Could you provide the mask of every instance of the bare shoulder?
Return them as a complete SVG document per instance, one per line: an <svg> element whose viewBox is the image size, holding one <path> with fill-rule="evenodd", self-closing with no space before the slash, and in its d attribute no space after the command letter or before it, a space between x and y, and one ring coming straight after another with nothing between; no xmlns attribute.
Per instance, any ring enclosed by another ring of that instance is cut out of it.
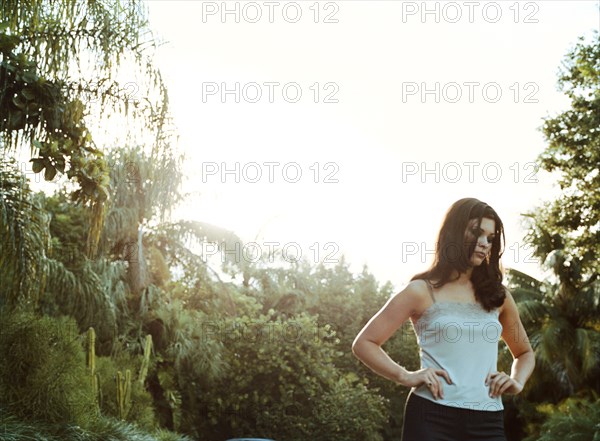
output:
<svg viewBox="0 0 600 441"><path fill-rule="evenodd" d="M373 342L380 346L384 344L393 334L399 328L411 317L418 313L422 307L422 302L427 292L426 282L422 280L410 281L401 291L389 298L379 311L373 316L356 337L353 346L359 345L362 340Z"/></svg>
<svg viewBox="0 0 600 441"><path fill-rule="evenodd" d="M500 316L504 310L509 303L514 303L514 299L511 292L510 291L505 285L501 285L504 290L505 294L505 298L502 305L498 308L499 312Z"/></svg>
<svg viewBox="0 0 600 441"><path fill-rule="evenodd" d="M422 279L417 279L408 283L408 284L400 294L404 295L410 298L410 302L412 306L411 311L410 310L411 316L419 316L422 312L429 298L429 289L428 285L426 281Z"/></svg>
<svg viewBox="0 0 600 441"><path fill-rule="evenodd" d="M405 287L396 294L390 298L389 302L394 309L401 308L406 311L412 316L414 313L418 314L429 296L427 283L424 280L418 279L409 282Z"/></svg>

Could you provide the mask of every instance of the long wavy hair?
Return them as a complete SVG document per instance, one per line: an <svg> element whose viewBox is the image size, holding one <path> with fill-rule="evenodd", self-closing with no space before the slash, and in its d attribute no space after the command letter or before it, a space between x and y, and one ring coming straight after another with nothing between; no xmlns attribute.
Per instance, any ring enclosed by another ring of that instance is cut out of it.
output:
<svg viewBox="0 0 600 441"><path fill-rule="evenodd" d="M487 204L475 198L464 198L455 202L447 211L438 235L434 261L427 271L414 275L411 280L423 279L430 280L434 279L439 281L433 285L437 288L457 279L450 280L454 269L459 275L465 273L472 264L470 260L476 246L477 237L471 231L467 231L470 220L477 219L477 223L471 229L479 228L484 217L495 221L495 234L490 252L485 260L478 266L473 267L471 279L475 292L476 299L485 310L489 311L502 305L506 296L505 288L502 284L503 276L503 269L500 259L504 251L505 241L503 223L494 209Z"/></svg>

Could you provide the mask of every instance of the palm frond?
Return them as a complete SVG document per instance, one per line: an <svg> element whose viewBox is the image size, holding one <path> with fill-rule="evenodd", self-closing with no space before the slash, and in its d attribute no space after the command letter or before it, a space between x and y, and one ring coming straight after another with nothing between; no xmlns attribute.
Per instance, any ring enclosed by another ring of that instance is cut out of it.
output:
<svg viewBox="0 0 600 441"><path fill-rule="evenodd" d="M0 162L0 278L2 282L0 290L0 298L10 305L14 305L21 302L35 302L41 293L44 268L44 262L49 239L48 228L49 219L41 209L33 196L25 178L18 168L14 159L7 160L3 158Z"/></svg>
<svg viewBox="0 0 600 441"><path fill-rule="evenodd" d="M532 290L541 290L544 285L544 281L540 281L529 275L525 273L513 268L509 268L506 272L507 272L507 277L509 284L513 286L517 286L523 288L528 288Z"/></svg>

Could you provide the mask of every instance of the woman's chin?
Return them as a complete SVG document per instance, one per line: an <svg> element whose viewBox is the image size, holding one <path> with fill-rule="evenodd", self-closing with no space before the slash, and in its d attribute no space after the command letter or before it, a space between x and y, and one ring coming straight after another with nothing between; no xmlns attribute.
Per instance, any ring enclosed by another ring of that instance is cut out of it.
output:
<svg viewBox="0 0 600 441"><path fill-rule="evenodd" d="M474 266L480 266L483 262L486 259L475 255L471 258L471 264Z"/></svg>

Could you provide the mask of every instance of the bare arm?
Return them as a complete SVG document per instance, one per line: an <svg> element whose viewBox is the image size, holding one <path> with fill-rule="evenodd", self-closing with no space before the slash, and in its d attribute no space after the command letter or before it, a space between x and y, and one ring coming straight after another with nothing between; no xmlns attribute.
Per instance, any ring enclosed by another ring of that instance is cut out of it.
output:
<svg viewBox="0 0 600 441"><path fill-rule="evenodd" d="M369 321L358 334L352 345L352 351L355 356L375 373L398 384L405 385L406 379L409 372L403 367L393 361L381 347L402 325L409 317L417 311L422 300L422 287L423 281L413 281L400 292L389 299L386 303Z"/></svg>
<svg viewBox="0 0 600 441"><path fill-rule="evenodd" d="M509 348L514 360L511 369L511 378L520 383L523 387L531 375L535 367L535 355L530 343L526 332L520 319L516 303L511 293L507 289L507 295L499 319L503 327L502 337Z"/></svg>
<svg viewBox="0 0 600 441"><path fill-rule="evenodd" d="M518 314L518 309L513 297L507 288L506 297L499 318L503 328L502 337L514 358L509 378L504 372L501 376L499 372L487 374L486 385L489 385L490 396L496 396L504 393L513 394L519 394L523 389L526 382L532 373L535 367L535 355L526 334Z"/></svg>
<svg viewBox="0 0 600 441"><path fill-rule="evenodd" d="M528 351L516 357L515 356L511 369L511 374L510 376L524 386L527 381L532 373L535 367L535 355L533 351Z"/></svg>

